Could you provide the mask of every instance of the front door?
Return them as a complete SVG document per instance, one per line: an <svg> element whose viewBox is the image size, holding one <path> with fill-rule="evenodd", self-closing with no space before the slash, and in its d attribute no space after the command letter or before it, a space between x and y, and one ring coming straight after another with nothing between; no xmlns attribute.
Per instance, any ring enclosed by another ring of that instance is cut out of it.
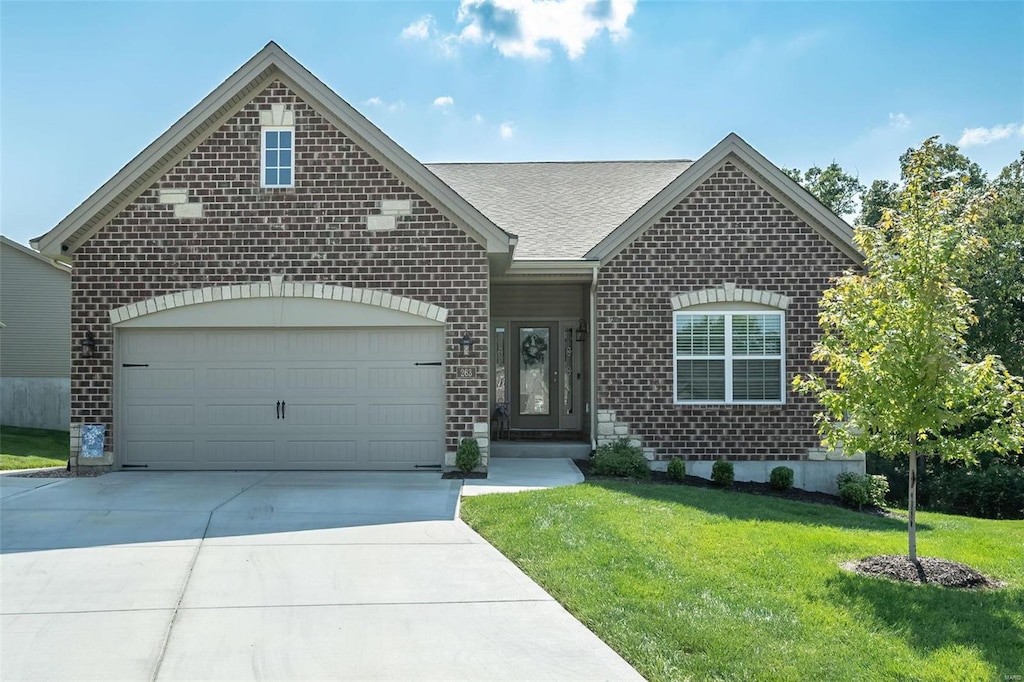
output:
<svg viewBox="0 0 1024 682"><path fill-rule="evenodd" d="M511 400L513 428L530 429L559 429L558 390L559 326L557 322L539 323L513 323L512 328L512 348L511 361L512 389Z"/></svg>

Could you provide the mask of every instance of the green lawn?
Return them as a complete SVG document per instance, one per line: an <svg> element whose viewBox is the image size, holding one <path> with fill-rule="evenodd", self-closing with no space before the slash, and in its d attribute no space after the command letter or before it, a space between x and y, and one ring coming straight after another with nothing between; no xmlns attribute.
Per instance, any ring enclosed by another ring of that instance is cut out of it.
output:
<svg viewBox="0 0 1024 682"><path fill-rule="evenodd" d="M0 426L0 470L39 468L66 465L69 454L69 433L65 431L57 431L4 426Z"/></svg>
<svg viewBox="0 0 1024 682"><path fill-rule="evenodd" d="M875 554L900 554L906 552L906 523L825 506L692 487L605 482L542 491L464 498L461 516L650 680L1006 680L1024 674L1024 521L994 521L927 513L919 515L919 553L964 562L1009 584L1004 590L967 592L928 586L918 587L858 576L840 569L838 563Z"/></svg>

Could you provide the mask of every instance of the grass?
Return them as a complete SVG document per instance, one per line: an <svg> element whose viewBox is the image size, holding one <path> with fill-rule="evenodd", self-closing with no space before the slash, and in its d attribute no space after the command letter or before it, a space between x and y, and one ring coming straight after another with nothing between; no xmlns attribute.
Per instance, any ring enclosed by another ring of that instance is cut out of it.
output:
<svg viewBox="0 0 1024 682"><path fill-rule="evenodd" d="M650 680L1002 680L1024 675L1024 521L994 521L927 513L920 513L919 553L962 562L1008 583L1006 590L969 592L901 584L859 576L838 568L840 562L877 554L901 554L906 552L906 525L902 521L817 505L694 487L602 482L542 491L466 498L462 503L462 517Z"/></svg>
<svg viewBox="0 0 1024 682"><path fill-rule="evenodd" d="M0 426L0 470L41 468L66 465L69 455L69 433L65 431L58 431L5 426Z"/></svg>

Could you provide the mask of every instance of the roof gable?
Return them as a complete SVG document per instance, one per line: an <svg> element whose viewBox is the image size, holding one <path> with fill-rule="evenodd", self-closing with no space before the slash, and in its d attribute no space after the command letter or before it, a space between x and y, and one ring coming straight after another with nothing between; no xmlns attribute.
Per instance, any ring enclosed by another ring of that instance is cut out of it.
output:
<svg viewBox="0 0 1024 682"><path fill-rule="evenodd" d="M32 241L41 253L55 257L70 258L78 247L149 187L168 169L193 150L273 80L281 80L334 125L342 130L398 177L426 198L444 207L449 218L494 254L508 254L516 239L501 229L439 179L406 151L272 41L138 155L51 230Z"/></svg>
<svg viewBox="0 0 1024 682"><path fill-rule="evenodd" d="M776 198L855 262L862 262L863 256L854 245L852 228L736 134L730 134L685 170L612 232L586 253L586 258L598 260L604 265L712 174L728 159L737 163L754 177Z"/></svg>

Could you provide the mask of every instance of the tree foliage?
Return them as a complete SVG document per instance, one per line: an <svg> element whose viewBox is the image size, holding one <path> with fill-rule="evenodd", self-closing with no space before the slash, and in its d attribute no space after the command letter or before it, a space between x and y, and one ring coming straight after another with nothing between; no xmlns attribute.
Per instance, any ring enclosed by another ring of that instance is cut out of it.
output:
<svg viewBox="0 0 1024 682"><path fill-rule="evenodd" d="M845 172L839 164L834 161L823 169L817 166L812 166L805 172L792 168L782 170L794 180L800 184L819 200L825 206L838 215L847 215L854 211L857 199L864 190L857 177L851 175Z"/></svg>
<svg viewBox="0 0 1024 682"><path fill-rule="evenodd" d="M963 209L970 200L984 190L986 177L980 166L961 153L957 145L932 140L929 149L936 166L936 172L925 181L924 191L949 190L956 184L960 187L955 202L957 208ZM883 180L875 180L863 194L861 202L861 212L856 223L863 225L876 226L882 218L885 209L895 210L899 207L900 184ZM911 147L899 157L901 172L901 182L905 185L909 179L908 171L913 158L920 150Z"/></svg>
<svg viewBox="0 0 1024 682"><path fill-rule="evenodd" d="M891 458L909 458L909 556L916 562L916 460L921 454L972 461L980 450L1006 451L1024 444L1024 392L994 355L972 363L964 335L975 320L969 295L958 283L965 281L968 268L986 244L977 231L979 202L964 198L971 190L966 179L949 171L945 164L946 147L932 138L903 158L904 186L897 194L898 209L884 209L878 225L862 225L855 230L855 241L865 256L865 272L846 274L823 297L819 314L824 336L813 351L813 359L824 363L828 376L795 377L795 390L816 395L825 410L816 417L824 446L852 451L872 451Z"/></svg>
<svg viewBox="0 0 1024 682"><path fill-rule="evenodd" d="M1008 165L989 186L992 196L981 212L978 225L979 232L989 243L989 248L975 259L970 267L966 287L976 300L975 309L980 322L970 329L967 336L969 345L975 354L999 354L1008 370L1018 376L1024 376L1024 151L1020 158Z"/></svg>

